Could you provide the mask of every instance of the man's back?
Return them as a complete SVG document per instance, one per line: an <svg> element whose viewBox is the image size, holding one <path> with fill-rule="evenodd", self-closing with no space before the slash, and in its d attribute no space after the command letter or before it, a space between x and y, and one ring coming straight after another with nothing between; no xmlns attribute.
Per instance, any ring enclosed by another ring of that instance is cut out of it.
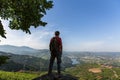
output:
<svg viewBox="0 0 120 80"><path fill-rule="evenodd" d="M50 47L50 51L55 52L61 52L62 50L62 41L60 37L56 36L51 39L49 47Z"/></svg>

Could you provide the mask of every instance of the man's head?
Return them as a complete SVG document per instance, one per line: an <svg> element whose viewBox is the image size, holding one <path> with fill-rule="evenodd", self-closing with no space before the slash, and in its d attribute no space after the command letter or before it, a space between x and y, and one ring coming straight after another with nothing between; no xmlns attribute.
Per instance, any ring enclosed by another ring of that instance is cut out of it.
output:
<svg viewBox="0 0 120 80"><path fill-rule="evenodd" d="M60 32L59 31L55 31L55 36L59 36L60 34Z"/></svg>

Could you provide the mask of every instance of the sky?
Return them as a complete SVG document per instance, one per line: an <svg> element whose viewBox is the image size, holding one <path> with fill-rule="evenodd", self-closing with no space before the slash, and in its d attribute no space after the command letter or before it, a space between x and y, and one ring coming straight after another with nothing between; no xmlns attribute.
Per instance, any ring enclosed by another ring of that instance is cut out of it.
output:
<svg viewBox="0 0 120 80"><path fill-rule="evenodd" d="M10 30L8 27L9 22L5 20L2 20L2 22L6 30L6 33L7 39L4 39L0 37L1 43L0 41L0 45L6 45L4 44L19 46L28 46L37 49L48 49L50 40L54 35L55 30L59 30L61 34L60 35L61 39L62 37L63 47L64 51L99 51L103 52L107 51L112 52L120 52L120 7L120 0L53 0L54 4L53 8L47 11L47 13L42 20L47 22L48 24L44 27L39 26L41 27L34 29L32 26L31 29L30 29L32 33L31 35L25 33L21 31ZM36 36L37 34L37 38Z"/></svg>

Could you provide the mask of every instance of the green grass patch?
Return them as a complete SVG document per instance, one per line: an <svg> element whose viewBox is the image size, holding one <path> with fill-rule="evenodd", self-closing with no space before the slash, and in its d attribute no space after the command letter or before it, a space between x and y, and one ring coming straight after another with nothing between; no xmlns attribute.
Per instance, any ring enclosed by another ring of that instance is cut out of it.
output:
<svg viewBox="0 0 120 80"><path fill-rule="evenodd" d="M12 72L0 71L0 80L31 80L41 75L38 74L28 73L15 72Z"/></svg>

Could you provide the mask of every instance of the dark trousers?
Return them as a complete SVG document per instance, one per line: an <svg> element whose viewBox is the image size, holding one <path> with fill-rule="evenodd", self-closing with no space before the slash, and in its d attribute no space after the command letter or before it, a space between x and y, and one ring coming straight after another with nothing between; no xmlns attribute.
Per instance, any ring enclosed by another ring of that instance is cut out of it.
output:
<svg viewBox="0 0 120 80"><path fill-rule="evenodd" d="M61 52L51 52L51 54L49 66L48 74L51 74L52 72L53 65L56 57L57 60L57 70L58 74L61 74L61 54L62 56Z"/></svg>

